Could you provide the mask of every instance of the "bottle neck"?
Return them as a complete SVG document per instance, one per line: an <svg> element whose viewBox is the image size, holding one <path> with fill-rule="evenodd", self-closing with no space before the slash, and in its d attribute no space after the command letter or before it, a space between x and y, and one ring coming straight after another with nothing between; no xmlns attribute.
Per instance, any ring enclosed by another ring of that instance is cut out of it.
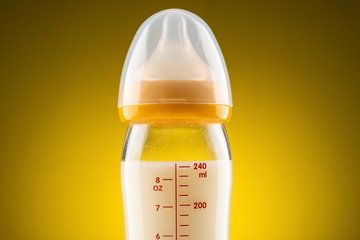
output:
<svg viewBox="0 0 360 240"><path fill-rule="evenodd" d="M119 107L118 111L120 118L123 122L127 122L138 121L147 122L152 120L159 121L164 120L162 121L170 120L174 121L178 120L179 122L186 121L196 121L221 122L225 122L230 120L232 111L232 107L227 105L211 104L187 103L159 103L155 104L150 104L132 105Z"/></svg>
<svg viewBox="0 0 360 240"><path fill-rule="evenodd" d="M197 121L154 121L150 122L131 122L128 128L124 144L123 155L123 160L128 161L196 161L223 160L227 160L231 159L227 135L224 127L222 123L213 123Z"/></svg>

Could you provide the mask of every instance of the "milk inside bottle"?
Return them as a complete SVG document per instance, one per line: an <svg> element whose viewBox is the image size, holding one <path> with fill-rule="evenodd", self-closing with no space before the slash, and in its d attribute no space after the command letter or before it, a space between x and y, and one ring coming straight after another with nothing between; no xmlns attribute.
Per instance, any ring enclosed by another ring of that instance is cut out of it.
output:
<svg viewBox="0 0 360 240"><path fill-rule="evenodd" d="M168 9L155 14L144 22L136 34L127 55L121 78L119 98L119 113L121 120L129 124L124 143L121 166L121 180L125 219L125 234L127 240L153 240L158 239L181 240L228 240L232 173L232 161L227 136L223 123L230 119L232 106L229 78L224 60L216 39L207 24L195 14L179 9Z"/></svg>

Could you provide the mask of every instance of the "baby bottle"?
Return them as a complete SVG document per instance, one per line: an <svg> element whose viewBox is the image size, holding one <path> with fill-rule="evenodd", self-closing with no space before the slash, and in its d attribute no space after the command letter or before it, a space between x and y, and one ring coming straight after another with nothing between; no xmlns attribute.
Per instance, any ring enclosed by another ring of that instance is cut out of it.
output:
<svg viewBox="0 0 360 240"><path fill-rule="evenodd" d="M228 140L223 123L230 119L232 104L230 85L227 69L219 46L209 26L198 16L188 11L177 9L169 9L154 14L143 23L137 32L128 52L122 72L118 108L121 120L129 124L124 143L121 164L121 181L124 207L126 240L229 240L229 221L232 175L232 163Z"/></svg>

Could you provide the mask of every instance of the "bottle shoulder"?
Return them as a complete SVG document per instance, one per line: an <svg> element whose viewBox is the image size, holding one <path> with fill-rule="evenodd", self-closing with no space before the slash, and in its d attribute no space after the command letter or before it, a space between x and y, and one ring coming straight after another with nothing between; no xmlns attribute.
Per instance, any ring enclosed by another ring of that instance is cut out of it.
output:
<svg viewBox="0 0 360 240"><path fill-rule="evenodd" d="M222 160L230 160L231 156L225 127L219 123L199 125L188 125L150 124L144 123L142 124L133 124L129 125L124 142L122 158L123 161L199 161Z"/></svg>

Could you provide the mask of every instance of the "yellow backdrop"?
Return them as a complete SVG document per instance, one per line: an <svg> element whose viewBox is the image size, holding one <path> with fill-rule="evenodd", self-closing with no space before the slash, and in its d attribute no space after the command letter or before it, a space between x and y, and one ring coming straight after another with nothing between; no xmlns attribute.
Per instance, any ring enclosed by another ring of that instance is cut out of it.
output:
<svg viewBox="0 0 360 240"><path fill-rule="evenodd" d="M1 153L0 239L68 240L91 239L111 240L124 239L123 216L120 183L120 160L122 143L127 126L117 118L117 98L120 74L127 50L137 29L145 19L157 11L173 7L187 9L201 16L211 27L222 49L230 74L234 104L233 120L227 125L233 156L234 174L231 221L231 240L360 240L359 113L359 16L357 6L349 1L186 1L10 1L0 7L1 43Z"/></svg>

